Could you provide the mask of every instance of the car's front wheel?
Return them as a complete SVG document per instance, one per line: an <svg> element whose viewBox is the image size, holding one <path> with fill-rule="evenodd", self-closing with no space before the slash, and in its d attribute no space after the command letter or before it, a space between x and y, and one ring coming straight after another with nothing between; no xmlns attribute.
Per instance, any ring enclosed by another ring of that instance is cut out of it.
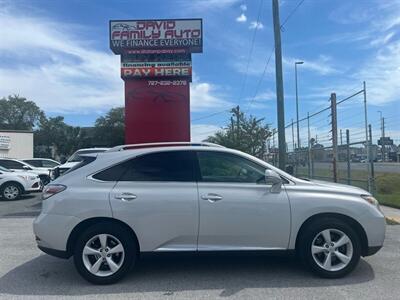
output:
<svg viewBox="0 0 400 300"><path fill-rule="evenodd" d="M75 265L80 275L90 282L97 284L110 284L119 280L128 273L131 267L135 262L137 254L137 248L133 239L129 232L120 225L111 223L105 224L97 224L90 227L81 234L75 246L74 253L74 259Z"/></svg>
<svg viewBox="0 0 400 300"><path fill-rule="evenodd" d="M0 192L1 195L3 199L8 200L14 200L19 199L22 194L22 190L19 184L14 182L8 182L10 183L6 183L1 187Z"/></svg>
<svg viewBox="0 0 400 300"><path fill-rule="evenodd" d="M361 244L359 239L352 227L342 220L334 218L325 218L320 220L315 221L306 228L301 237L300 244L300 252L302 257L305 262L314 272L320 276L328 278L337 278L345 276L355 268L359 261L361 253Z"/></svg>

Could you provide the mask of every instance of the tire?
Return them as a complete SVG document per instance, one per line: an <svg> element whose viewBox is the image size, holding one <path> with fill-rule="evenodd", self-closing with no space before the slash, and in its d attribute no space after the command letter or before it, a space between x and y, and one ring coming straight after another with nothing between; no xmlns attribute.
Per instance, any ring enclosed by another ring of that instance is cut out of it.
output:
<svg viewBox="0 0 400 300"><path fill-rule="evenodd" d="M18 183L14 182L8 182L10 183L6 183L1 187L0 192L2 199L10 201L19 199L21 196L23 191L21 187Z"/></svg>
<svg viewBox="0 0 400 300"><path fill-rule="evenodd" d="M354 270L358 263L361 255L361 243L357 234L350 225L340 219L329 217L315 220L302 231L299 244L300 255L306 265L316 274L325 278L339 278L344 276Z"/></svg>
<svg viewBox="0 0 400 300"><path fill-rule="evenodd" d="M82 232L78 238L74 248L74 261L76 269L83 278L92 283L102 285L115 283L124 277L135 263L137 257L138 251L136 244L131 234L123 227L117 224L110 222L93 225ZM116 252L112 254L113 248Z"/></svg>

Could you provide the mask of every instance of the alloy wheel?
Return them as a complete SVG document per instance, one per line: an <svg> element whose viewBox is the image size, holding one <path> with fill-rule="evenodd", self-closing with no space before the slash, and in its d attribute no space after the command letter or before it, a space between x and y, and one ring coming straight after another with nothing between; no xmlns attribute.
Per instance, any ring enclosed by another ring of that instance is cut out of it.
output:
<svg viewBox="0 0 400 300"><path fill-rule="evenodd" d="M88 271L92 274L97 276L104 277L112 275L116 273L121 267L124 261L125 257L125 252L124 248L122 244L117 238L110 234L98 234L93 237L86 243L84 248L82 252L82 257L84 265Z"/></svg>
<svg viewBox="0 0 400 300"><path fill-rule="evenodd" d="M345 233L340 230L336 229L325 229L317 234L314 238L311 245L311 250L312 256L317 265L323 269L327 271L339 271L345 268L350 262L353 256L353 245L351 240Z"/></svg>

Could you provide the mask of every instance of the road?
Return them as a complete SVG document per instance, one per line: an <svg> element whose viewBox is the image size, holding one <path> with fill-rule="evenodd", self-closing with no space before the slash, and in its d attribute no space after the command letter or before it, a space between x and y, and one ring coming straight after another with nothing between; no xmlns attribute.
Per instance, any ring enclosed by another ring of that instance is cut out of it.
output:
<svg viewBox="0 0 400 300"><path fill-rule="evenodd" d="M384 247L377 255L362 259L354 272L345 278L333 280L323 279L314 276L306 270L293 258L244 255L205 255L201 256L185 255L169 255L147 256L142 259L134 270L120 283L109 286L94 286L81 279L74 268L72 260L63 260L43 254L36 248L32 231L32 217L20 216L32 214L40 204L38 197L32 197L18 203L25 212L18 214L15 203L9 211L5 212L6 203L0 201L0 207L4 213L0 220L0 242L2 253L0 261L0 299L65 299L69 298L90 299L212 299L218 298L239 299L260 299L273 298L296 299L336 299L340 298L351 299L398 299L400 292L400 226L388 226L387 235Z"/></svg>

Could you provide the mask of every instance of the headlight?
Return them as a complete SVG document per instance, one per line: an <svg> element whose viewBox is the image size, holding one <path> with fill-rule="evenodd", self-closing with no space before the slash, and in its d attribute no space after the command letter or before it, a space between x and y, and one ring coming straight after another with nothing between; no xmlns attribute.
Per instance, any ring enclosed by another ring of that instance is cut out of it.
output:
<svg viewBox="0 0 400 300"><path fill-rule="evenodd" d="M361 197L362 198L372 205L376 207L380 206L379 205L379 202L371 195L360 195Z"/></svg>
<svg viewBox="0 0 400 300"><path fill-rule="evenodd" d="M65 185L57 184L48 184L43 190L42 195L42 199L45 200L54 195L59 193L63 191L67 188Z"/></svg>

